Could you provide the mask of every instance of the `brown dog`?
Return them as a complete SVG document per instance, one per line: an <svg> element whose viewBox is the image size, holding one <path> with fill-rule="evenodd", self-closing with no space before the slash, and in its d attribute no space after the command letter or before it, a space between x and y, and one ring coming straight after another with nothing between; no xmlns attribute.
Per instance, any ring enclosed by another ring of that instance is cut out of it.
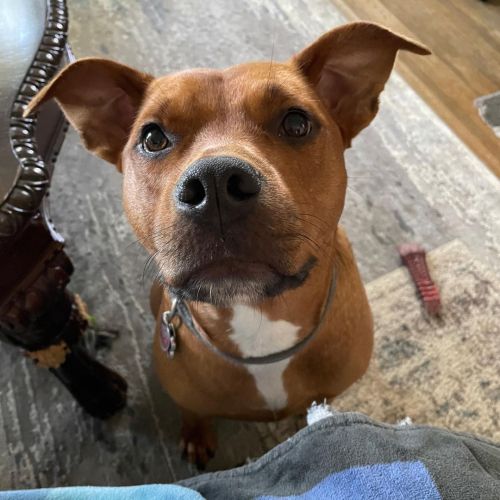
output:
<svg viewBox="0 0 500 500"><path fill-rule="evenodd" d="M124 205L129 221L147 250L156 257L162 284L152 288L151 302L158 321L154 345L154 361L161 384L183 411L183 446L190 460L202 465L216 449L211 420L215 416L256 420L276 419L305 411L312 401L336 397L364 373L371 357L373 337L371 313L350 245L338 223L344 204L346 177L343 154L353 138L377 115L379 97L400 49L427 55L427 48L371 23L353 23L330 31L286 63L250 63L223 70L196 69L157 78L114 62L100 59L83 59L67 67L31 101L27 114L52 97L56 99L90 151L113 164L124 174ZM174 297L178 298L175 313L165 314Z"/></svg>

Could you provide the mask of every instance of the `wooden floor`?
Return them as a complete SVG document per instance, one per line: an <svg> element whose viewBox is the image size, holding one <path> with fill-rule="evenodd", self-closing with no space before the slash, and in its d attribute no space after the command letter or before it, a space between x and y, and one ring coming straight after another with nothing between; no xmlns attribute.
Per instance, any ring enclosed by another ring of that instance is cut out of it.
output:
<svg viewBox="0 0 500 500"><path fill-rule="evenodd" d="M433 52L433 56L421 58L402 53L398 59L397 69L407 81L448 124L454 131L496 175L500 177L500 140L479 116L473 102L478 97L500 90L500 0L491 0L484 2L477 0L424 0L417 2L402 0L332 0L349 19L356 20L361 19L380 23L394 30L412 37L426 44Z"/></svg>

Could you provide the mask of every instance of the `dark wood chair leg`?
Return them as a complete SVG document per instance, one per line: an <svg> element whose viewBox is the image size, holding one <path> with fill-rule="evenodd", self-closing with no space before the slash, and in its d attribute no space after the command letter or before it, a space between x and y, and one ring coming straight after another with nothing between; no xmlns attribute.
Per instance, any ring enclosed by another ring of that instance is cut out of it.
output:
<svg viewBox="0 0 500 500"><path fill-rule="evenodd" d="M83 346L82 335L87 326L85 315L72 294L66 288L74 268L63 250L63 238L56 232L47 215L46 198L56 157L64 138L67 125L63 115L54 102L43 107L36 117L23 117L23 111L32 98L56 72L74 59L67 43L67 16L65 0L48 0L44 17L20 25L25 37L9 40L9 29L3 34L9 62L9 71L0 83L2 135L0 139L1 167L8 175L0 176L0 181L10 185L2 185L0 191L0 339L22 348L37 364L50 370L69 390L85 410L95 417L107 418L125 406L127 385L123 378L93 359ZM13 26L23 20L13 18L20 10L16 8L6 10L5 14ZM18 79L18 74L26 74L21 85ZM7 124L11 134L3 134ZM45 34L39 42L41 27ZM17 57L18 48L21 56Z"/></svg>
<svg viewBox="0 0 500 500"><path fill-rule="evenodd" d="M0 273L2 277L0 288L0 336L2 340L22 348L39 366L47 368L64 384L84 409L93 416L99 418L108 418L125 406L127 385L122 377L93 359L85 349L82 340L82 335L87 327L87 321L79 307L74 295L66 289L73 271L72 263L64 252L62 239L53 229L42 213L35 217L10 246L0 252Z"/></svg>
<svg viewBox="0 0 500 500"><path fill-rule="evenodd" d="M65 327L63 338L67 338L68 348L64 362L56 368L50 368L51 372L64 384L84 409L91 415L95 417L105 419L113 415L124 407L126 403L127 382L120 376L92 358L78 339L81 338L82 328L86 326L86 322L83 318L73 302L71 315Z"/></svg>

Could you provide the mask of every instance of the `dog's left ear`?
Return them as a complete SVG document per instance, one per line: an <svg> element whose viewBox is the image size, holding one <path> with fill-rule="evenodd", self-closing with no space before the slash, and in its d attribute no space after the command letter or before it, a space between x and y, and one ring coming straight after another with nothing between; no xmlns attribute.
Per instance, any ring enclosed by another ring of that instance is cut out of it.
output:
<svg viewBox="0 0 500 500"><path fill-rule="evenodd" d="M406 50L423 56L431 53L426 47L375 24L363 22L356 22L339 27L325 34L312 44L293 57L292 61L310 82L340 128L343 136L345 146L349 147L353 138L372 121L378 110L378 98L392 70L398 50Z"/></svg>

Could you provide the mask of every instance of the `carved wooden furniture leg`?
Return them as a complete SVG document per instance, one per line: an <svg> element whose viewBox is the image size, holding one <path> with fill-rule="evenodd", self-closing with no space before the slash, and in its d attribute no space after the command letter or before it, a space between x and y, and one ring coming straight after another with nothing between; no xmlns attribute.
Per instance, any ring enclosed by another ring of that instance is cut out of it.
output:
<svg viewBox="0 0 500 500"><path fill-rule="evenodd" d="M74 297L66 288L74 267L63 250L63 240L50 223L47 212L47 194L57 154L62 143L67 125L56 105L45 106L36 117L22 118L23 110L30 100L48 81L55 73L73 58L66 43L67 15L65 0L17 0L2 3L2 15L0 19L0 339L20 347L40 366L47 368L65 385L85 410L95 417L108 418L125 405L127 385L123 378L93 359L84 348L81 337L87 325Z"/></svg>
<svg viewBox="0 0 500 500"><path fill-rule="evenodd" d="M9 245L0 250L1 273L2 279L0 289L0 332L2 340L23 348L37 364L50 370L68 389L87 412L98 418L108 418L125 405L127 384L122 377L91 358L84 348L80 338L88 325L72 295L66 288L73 270L73 266L63 250L62 239L57 235L44 216L43 212L34 217L19 236Z"/></svg>

